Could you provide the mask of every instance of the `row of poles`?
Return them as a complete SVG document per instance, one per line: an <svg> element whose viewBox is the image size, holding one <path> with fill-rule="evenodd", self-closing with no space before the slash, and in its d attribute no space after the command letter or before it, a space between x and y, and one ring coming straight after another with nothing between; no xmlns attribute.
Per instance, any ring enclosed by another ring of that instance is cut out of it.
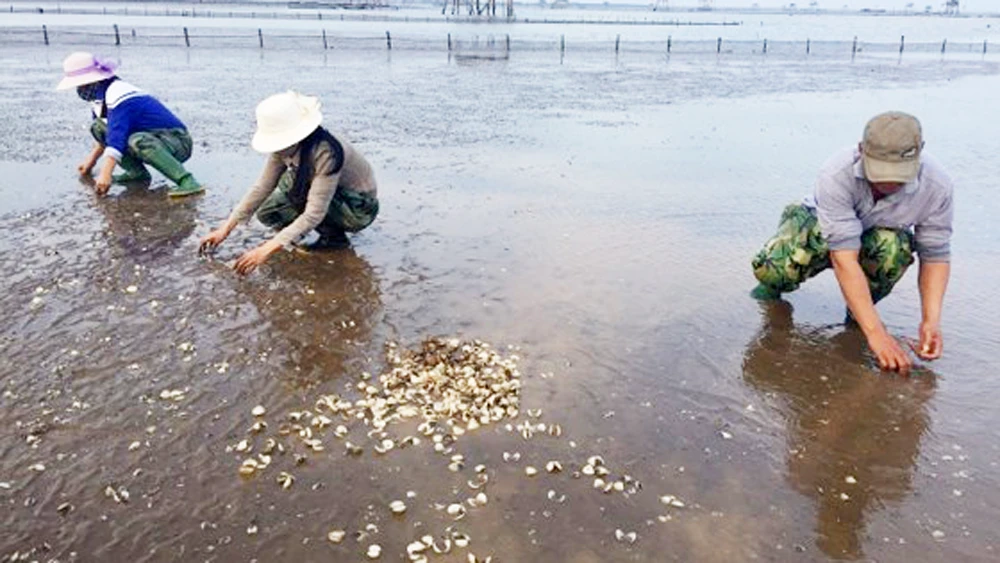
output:
<svg viewBox="0 0 1000 563"><path fill-rule="evenodd" d="M115 46L121 46L121 36L118 24L113 24ZM43 40L45 45L50 45L48 30L46 25L42 25ZM186 47L190 47L191 43L188 28L184 26L183 35ZM264 37L262 29L258 28L257 33L260 48L264 49ZM852 44L852 57L855 57L858 51L858 39L855 35ZM387 49L392 50L392 38L388 29L385 34ZM329 48L326 30L322 30L322 39L324 50ZM560 35L560 52L565 52L566 46L565 35ZM905 47L905 36L900 36L899 53L903 54ZM717 41L717 55L722 53L723 38L719 37ZM620 33L615 40L615 53L619 53L621 40ZM668 55L672 50L672 36L668 36L666 46ZM811 40L807 38L805 49L806 54L811 54ZM988 40L984 40L982 46L982 54L988 54ZM447 37L448 50L452 51L453 43L450 32ZM762 53L766 54L768 49L768 40L764 39L762 45ZM947 39L942 41L940 52L944 54L947 48ZM506 37L506 49L510 51L510 38L509 33ZM133 28L132 37L136 36Z"/></svg>

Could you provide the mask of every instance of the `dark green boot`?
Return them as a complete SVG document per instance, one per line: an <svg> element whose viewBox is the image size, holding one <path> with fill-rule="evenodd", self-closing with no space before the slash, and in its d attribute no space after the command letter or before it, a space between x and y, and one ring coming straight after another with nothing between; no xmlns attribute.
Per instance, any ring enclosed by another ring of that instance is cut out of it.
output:
<svg viewBox="0 0 1000 563"><path fill-rule="evenodd" d="M172 197L181 197L193 195L205 192L204 188L169 150L161 143L150 143L151 146L142 147L140 154L143 161L157 170L177 185L168 189L168 195Z"/></svg>
<svg viewBox="0 0 1000 563"><path fill-rule="evenodd" d="M145 183L151 181L151 176L141 161L137 158L129 154L124 154L118 164L125 172L113 176L113 181L118 184L137 183Z"/></svg>

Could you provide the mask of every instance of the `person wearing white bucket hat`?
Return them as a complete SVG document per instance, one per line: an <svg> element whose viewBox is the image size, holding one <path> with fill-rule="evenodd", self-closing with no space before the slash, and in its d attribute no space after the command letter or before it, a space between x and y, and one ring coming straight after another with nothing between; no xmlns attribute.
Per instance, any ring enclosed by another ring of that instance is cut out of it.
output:
<svg viewBox="0 0 1000 563"><path fill-rule="evenodd" d="M116 64L86 52L74 52L64 59L64 76L56 89L63 90L75 88L79 97L93 104L91 134L97 142L90 154L78 167L78 173L88 177L102 154L106 159L95 182L97 195L105 195L112 183L150 182L151 177L144 164L149 164L176 184L168 190L168 196L179 197L201 193L205 189L182 164L190 158L193 143L186 127L176 116L154 97L119 79L116 74ZM115 165L121 166L125 173L112 176Z"/></svg>
<svg viewBox="0 0 1000 563"><path fill-rule="evenodd" d="M822 167L813 194L800 204L786 206L777 232L752 261L754 274L760 283L750 294L761 301L779 299L782 293L793 291L804 281L828 268L833 268L847 306L847 321L860 327L881 368L906 373L913 363L898 341L890 335L879 317L874 305L888 295L914 261L913 252L920 258L918 286L923 309L918 342L910 344L919 359L934 360L942 355L943 342L940 324L944 296L950 274L950 246L953 212L953 182L940 164L924 151L922 128L915 116L893 110L873 117L866 125L861 143L837 153Z"/></svg>
<svg viewBox="0 0 1000 563"><path fill-rule="evenodd" d="M199 248L202 253L211 252L222 243L239 223L247 221L254 213L262 223L279 231L274 237L257 248L246 252L236 261L234 268L241 274L247 274L266 261L273 253L289 244L295 244L304 250L330 250L349 247L347 232L357 232L372 224L378 213L377 186L372 168L367 161L349 142L332 134L324 126L319 99L289 91L271 96L259 103L256 109L257 129L250 144L256 151L270 155L257 182L242 199L224 223L202 239ZM314 228L319 238L309 245L297 243Z"/></svg>

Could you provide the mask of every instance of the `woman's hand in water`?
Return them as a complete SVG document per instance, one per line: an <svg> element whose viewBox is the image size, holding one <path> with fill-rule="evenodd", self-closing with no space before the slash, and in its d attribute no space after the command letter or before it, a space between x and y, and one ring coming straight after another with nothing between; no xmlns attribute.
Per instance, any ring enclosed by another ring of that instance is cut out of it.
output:
<svg viewBox="0 0 1000 563"><path fill-rule="evenodd" d="M269 241L254 249L246 252L238 258L234 266L234 270L241 275L246 275L250 273L263 263L275 252L282 247L273 241Z"/></svg>
<svg viewBox="0 0 1000 563"><path fill-rule="evenodd" d="M107 194L112 183L112 175L110 171L101 170L101 172L95 181L95 191L98 196L103 196Z"/></svg>
<svg viewBox="0 0 1000 563"><path fill-rule="evenodd" d="M232 230L232 226L228 223L221 227L217 228L201 239L199 246L199 254L208 254L214 252L215 249L224 242Z"/></svg>
<svg viewBox="0 0 1000 563"><path fill-rule="evenodd" d="M77 170L80 176L90 176L95 163L88 158L88 159L82 162L78 165Z"/></svg>

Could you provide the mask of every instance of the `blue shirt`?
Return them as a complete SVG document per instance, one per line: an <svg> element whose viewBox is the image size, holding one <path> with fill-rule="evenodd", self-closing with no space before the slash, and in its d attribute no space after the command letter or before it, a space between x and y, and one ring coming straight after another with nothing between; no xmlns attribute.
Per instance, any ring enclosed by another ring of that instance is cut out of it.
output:
<svg viewBox="0 0 1000 563"><path fill-rule="evenodd" d="M106 137L104 155L114 157L119 162L127 149L129 137L134 133L159 129L186 129L185 125L156 98L121 80L115 80L107 88L104 100L107 109L108 131Z"/></svg>

